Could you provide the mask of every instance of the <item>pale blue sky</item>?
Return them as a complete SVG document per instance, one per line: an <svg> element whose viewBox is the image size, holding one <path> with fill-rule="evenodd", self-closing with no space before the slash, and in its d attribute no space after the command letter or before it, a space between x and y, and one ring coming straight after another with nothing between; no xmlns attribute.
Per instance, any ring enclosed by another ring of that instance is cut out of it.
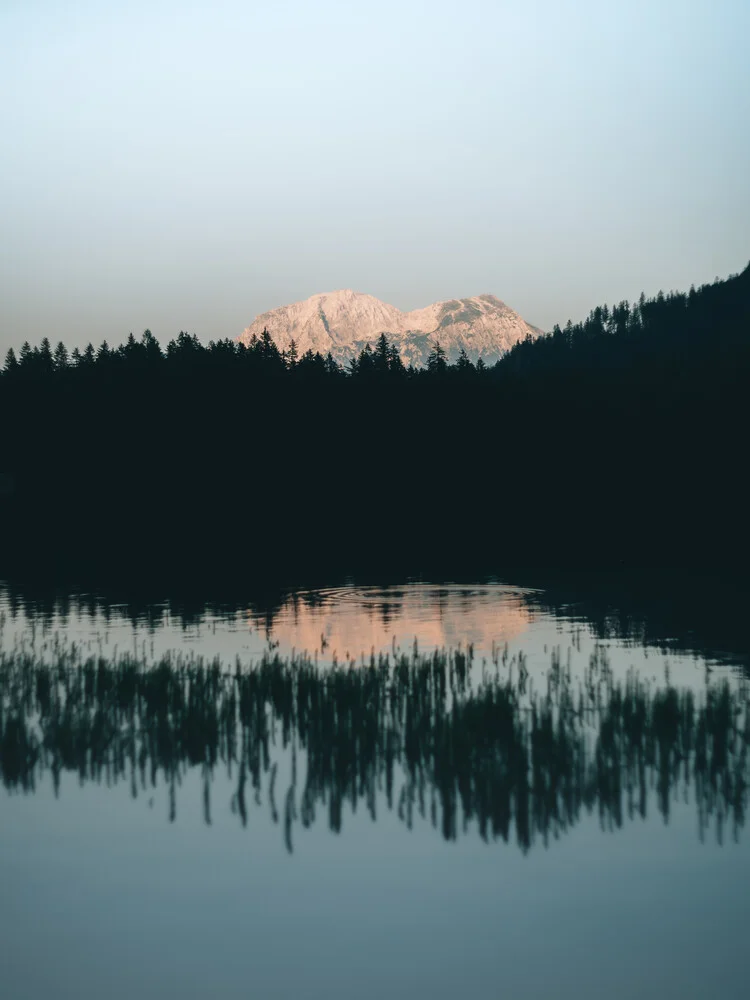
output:
<svg viewBox="0 0 750 1000"><path fill-rule="evenodd" d="M743 268L750 258L750 3L746 0L578 0L303 2L292 0L100 2L0 0L0 351L46 335L72 344L120 340L149 326L163 343L184 328L205 339L237 335L261 311L323 291L352 286L408 310L439 299L492 292L540 327L581 317L595 304L709 280Z"/></svg>

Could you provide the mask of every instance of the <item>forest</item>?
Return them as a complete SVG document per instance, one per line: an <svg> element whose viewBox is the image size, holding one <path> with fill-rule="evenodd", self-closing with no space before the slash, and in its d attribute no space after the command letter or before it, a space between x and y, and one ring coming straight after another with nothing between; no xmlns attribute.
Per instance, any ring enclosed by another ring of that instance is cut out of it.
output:
<svg viewBox="0 0 750 1000"><path fill-rule="evenodd" d="M267 334L246 346L228 339L202 344L185 331L163 348L149 331L113 349L106 343L72 351L47 339L8 353L0 377L0 566L57 567L86 563L102 571L129 568L136 574L164 569L229 572L252 565L290 575L331 568L496 568L509 564L677 566L688 564L741 569L748 552L745 476L750 365L750 264L742 273L700 288L593 309L586 320L519 343L492 367L462 356L452 365L436 340L426 369L406 368L386 333L344 367L329 357L279 350Z"/></svg>

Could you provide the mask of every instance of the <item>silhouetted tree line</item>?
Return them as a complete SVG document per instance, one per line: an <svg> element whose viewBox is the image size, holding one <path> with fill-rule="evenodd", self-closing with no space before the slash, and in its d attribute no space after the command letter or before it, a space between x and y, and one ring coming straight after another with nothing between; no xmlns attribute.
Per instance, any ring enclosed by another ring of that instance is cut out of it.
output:
<svg viewBox="0 0 750 1000"><path fill-rule="evenodd" d="M125 378L133 382L152 376L179 375L203 380L211 371L235 369L247 377L293 376L297 379L384 378L426 381L437 376L470 379L477 375L491 379L526 373L622 369L627 366L660 363L678 372L695 362L736 350L748 354L750 264L743 273L685 293L672 292L647 299L643 293L637 302L594 308L584 322L555 327L551 333L521 341L493 366L471 361L463 348L453 365L436 338L424 369L404 365L397 346L382 332L374 346L368 344L346 365L339 364L330 353L325 357L310 350L300 356L294 339L288 350L279 350L266 329L247 344L227 339L202 344L195 335L182 332L163 349L148 329L138 341L131 332L125 344L112 349L105 340L97 349L90 342L84 350L70 350L60 341L54 349L46 336L36 348L25 342L17 355L12 347L7 353L0 380L6 389L21 379L28 386L54 378L61 380L76 372L79 383L95 371L99 380ZM641 377L648 375L648 368L641 369Z"/></svg>
<svg viewBox="0 0 750 1000"><path fill-rule="evenodd" d="M437 559L521 560L737 563L748 554L744 487L750 365L750 269L701 289L595 309L584 322L517 345L492 368L462 356L451 365L437 342L424 369L406 367L385 333L346 367L319 355L279 350L266 332L247 346L228 340L204 344L183 332L163 350L149 331L113 350L106 344L72 352L48 342L9 353L0 380L3 558L13 553L25 563L68 563L79 555L105 566L129 561L136 570L161 559L171 564L227 566L228 556L265 565L286 560L289 567L333 565L354 569L380 559L391 568L400 557L413 568Z"/></svg>
<svg viewBox="0 0 750 1000"><path fill-rule="evenodd" d="M71 351L60 341L54 349L46 336L36 348L25 342L17 356L13 348L8 350L0 376L7 388L21 383L28 387L65 379L72 380L80 388L90 376L111 383L125 378L132 386L142 380L166 377L208 379L218 371L224 378L231 369L245 380L258 376L264 379L291 376L298 382L327 380L348 377L363 379L392 378L425 379L437 375L468 376L472 374L484 374L489 370L481 359L474 365L463 348L455 364L448 364L446 353L438 341L434 343L425 367L405 366L396 345L390 342L386 333L380 335L374 347L368 344L345 365L336 361L330 352L325 356L309 350L300 356L293 339L288 350L280 350L265 329L260 337L254 335L249 344L227 339L201 344L197 336L182 332L163 350L149 329L137 340L131 332L125 344L111 349L105 340L97 350L90 342L82 352L77 347Z"/></svg>
<svg viewBox="0 0 750 1000"><path fill-rule="evenodd" d="M152 668L128 656L113 662L60 648L53 664L42 665L31 652L15 651L0 655L0 775L6 789L33 793L49 775L58 795L63 773L109 786L128 780L133 797L165 786L170 820L176 819L178 789L189 769L201 769L205 822L212 822L212 777L221 766L235 787L229 806L245 826L253 807L267 808L274 822L281 822L290 852L294 825L310 826L322 810L332 831L341 831L346 811L364 807L374 821L382 807L395 811L409 829L419 815L452 841L473 824L485 840L515 840L523 851L569 831L586 813L597 812L603 829L614 830L628 820L648 815L653 799L660 815L668 821L673 801L692 795L702 836L712 823L720 841L728 824L736 838L744 823L747 800L750 718L747 689L708 684L702 697L670 686L652 688L632 674L624 685L613 681L604 652L599 648L580 683L572 680L558 653L553 653L545 691L531 693L523 655L498 654L478 685L472 682L472 652L371 658L370 663L321 671L305 656L288 660L267 656L252 669L223 670L218 662L165 658ZM287 790L276 787L282 758L291 776Z"/></svg>

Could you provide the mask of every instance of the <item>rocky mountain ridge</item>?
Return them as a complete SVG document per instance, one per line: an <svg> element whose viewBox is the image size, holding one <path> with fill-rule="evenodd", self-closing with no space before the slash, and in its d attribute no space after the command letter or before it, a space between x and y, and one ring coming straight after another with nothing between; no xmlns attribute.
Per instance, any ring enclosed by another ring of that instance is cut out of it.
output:
<svg viewBox="0 0 750 1000"><path fill-rule="evenodd" d="M542 332L529 324L499 299L489 294L441 302L408 312L404 312L369 295L349 290L314 295L306 300L271 310L259 315L237 339L247 344L266 329L279 348L286 351L294 339L299 356L310 350L325 355L330 352L337 361L345 363L369 344L373 346L382 332L396 344L405 363L423 367L436 341L445 350L449 360L454 362L463 348L473 362L481 357L486 364L492 364L518 341Z"/></svg>

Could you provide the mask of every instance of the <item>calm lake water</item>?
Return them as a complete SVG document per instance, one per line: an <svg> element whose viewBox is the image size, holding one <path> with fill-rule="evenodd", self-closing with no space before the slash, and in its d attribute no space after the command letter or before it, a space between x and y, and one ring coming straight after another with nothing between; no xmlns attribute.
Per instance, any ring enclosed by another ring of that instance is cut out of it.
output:
<svg viewBox="0 0 750 1000"><path fill-rule="evenodd" d="M527 997L746 997L744 949L750 921L750 847L745 823L750 723L744 596L734 588L548 585L523 581L332 587L280 592L256 601L115 600L111 595L77 592L37 593L0 583L0 995L4 997L452 997L468 995Z"/></svg>

